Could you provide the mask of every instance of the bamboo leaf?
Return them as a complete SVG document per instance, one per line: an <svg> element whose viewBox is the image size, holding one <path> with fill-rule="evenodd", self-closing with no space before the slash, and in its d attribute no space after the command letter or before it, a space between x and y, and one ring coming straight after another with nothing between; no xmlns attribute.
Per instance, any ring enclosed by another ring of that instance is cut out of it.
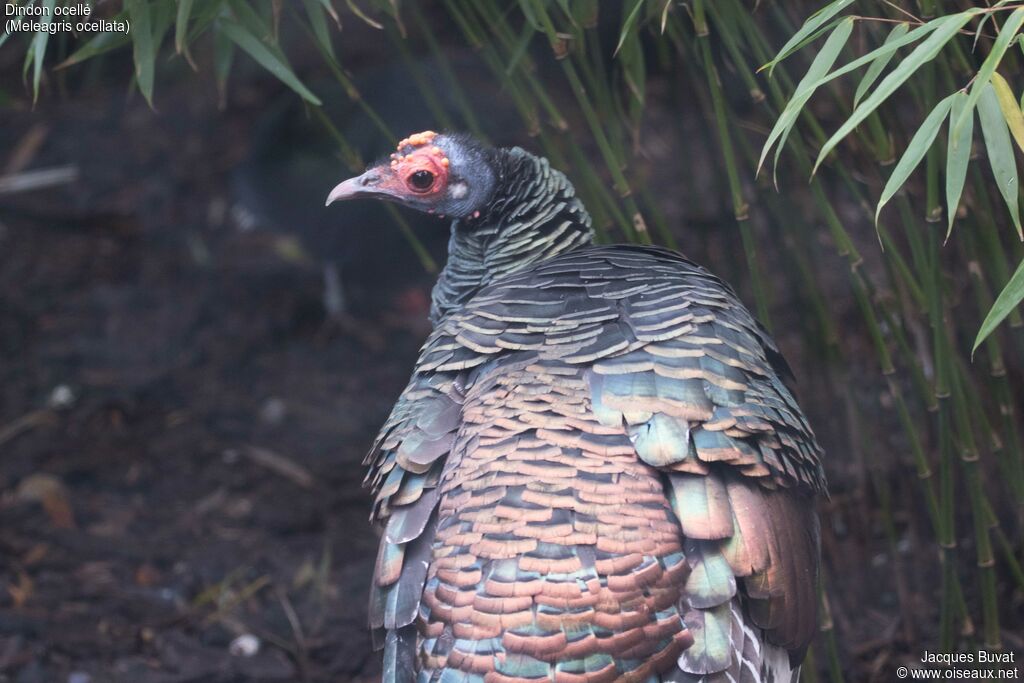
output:
<svg viewBox="0 0 1024 683"><path fill-rule="evenodd" d="M854 20L851 16L839 22L813 61L804 77L797 85L796 92L805 104L813 94L816 89L813 84L821 79L831 69L849 38L852 31ZM800 104L791 114L791 119L779 137L773 162L773 181L777 188L777 170L781 153L790 134L804 105Z"/></svg>
<svg viewBox="0 0 1024 683"><path fill-rule="evenodd" d="M982 16L976 28L974 40L972 44L972 51L976 49L978 41L983 33L983 29L986 23L991 17L995 15L995 12L988 12ZM1000 0L990 7L995 10L1009 3L1012 0Z"/></svg>
<svg viewBox="0 0 1024 683"><path fill-rule="evenodd" d="M805 75L798 84L791 100L777 122L764 146L758 165L759 173L769 149L777 142L775 164L777 168L780 153L794 125L801 110L817 88L816 84L829 72L848 40L855 20L851 16L839 22L814 59Z"/></svg>
<svg viewBox="0 0 1024 683"><path fill-rule="evenodd" d="M828 82L853 71L876 60L881 57L892 54L902 47L909 45L922 39L936 30L941 24L941 20L949 17L944 17L916 27L901 37L892 40L854 60L821 79L814 87L820 87ZM977 11L968 11L973 15Z"/></svg>
<svg viewBox="0 0 1024 683"><path fill-rule="evenodd" d="M972 356L979 346L995 329L1024 299L1024 261L1022 261L1006 286L999 295L984 320L979 330L972 349Z"/></svg>
<svg viewBox="0 0 1024 683"><path fill-rule="evenodd" d="M248 0L228 0L228 5L237 23L249 32L277 55L282 60L283 56L279 51L273 29L256 10Z"/></svg>
<svg viewBox="0 0 1024 683"><path fill-rule="evenodd" d="M355 2L354 0L346 0L347 5L349 8L357 17L370 26L379 30L383 30L383 25L371 18L362 11Z"/></svg>
<svg viewBox="0 0 1024 683"><path fill-rule="evenodd" d="M336 55L331 40L330 32L327 24L326 15L323 4L320 0L303 0L304 7L312 28L315 38L325 52L332 59L337 61Z"/></svg>
<svg viewBox="0 0 1024 683"><path fill-rule="evenodd" d="M0 47L2 47L10 38L12 34L11 30L6 30L1 37L0 35ZM12 20L11 21L15 27L16 26L19 25L21 20L19 17Z"/></svg>
<svg viewBox="0 0 1024 683"><path fill-rule="evenodd" d="M1024 22L1024 6L1015 10L1006 20L989 54L976 75L969 96L968 106L973 109L983 92L1014 38ZM955 134L965 120L966 111L953 129Z"/></svg>
<svg viewBox="0 0 1024 683"><path fill-rule="evenodd" d="M194 0L179 0L176 17L175 38L176 53L188 56L188 24Z"/></svg>
<svg viewBox="0 0 1024 683"><path fill-rule="evenodd" d="M770 75L778 64L791 54L796 51L804 40L810 37L836 15L851 4L854 0L835 0L817 12L807 19L803 25L782 47L774 59L762 68L762 70L767 67Z"/></svg>
<svg viewBox="0 0 1024 683"><path fill-rule="evenodd" d="M1022 232L1018 198L1019 188L1016 162L1007 124L1001 112L993 86L990 82L981 92L977 107L990 164L998 188L1006 203L1019 236L1024 237Z"/></svg>
<svg viewBox="0 0 1024 683"><path fill-rule="evenodd" d="M132 27L133 54L136 79L140 90L151 108L154 88L156 49L154 44L151 11L151 4L145 0L125 0L125 5Z"/></svg>
<svg viewBox="0 0 1024 683"><path fill-rule="evenodd" d="M214 22L219 17L225 15L226 0L211 0L210 2L202 3L192 12L191 19L191 25L188 31L186 42L190 44L195 42Z"/></svg>
<svg viewBox="0 0 1024 683"><path fill-rule="evenodd" d="M97 34L54 68L58 70L74 65L114 49L124 46L131 42L131 37L125 33L115 32L105 32ZM115 15L114 20L122 20L126 13Z"/></svg>
<svg viewBox="0 0 1024 683"><path fill-rule="evenodd" d="M628 36L633 29L639 17L639 14L644 4L644 0L634 0L634 5L624 21L620 33L619 39L613 55L618 54Z"/></svg>
<svg viewBox="0 0 1024 683"><path fill-rule="evenodd" d="M771 146L792 123L815 90L837 78L872 62L882 56L893 53L899 48L913 43L923 38L937 28L938 22L930 22L922 26L915 28L905 35L870 52L812 83L807 84L801 88L805 92L799 95L794 94L784 110L772 131L762 151L760 167Z"/></svg>
<svg viewBox="0 0 1024 683"><path fill-rule="evenodd" d="M324 9L331 17L337 26L338 30L342 30L342 23L339 14L333 6L330 0L319 0Z"/></svg>
<svg viewBox="0 0 1024 683"><path fill-rule="evenodd" d="M37 102L46 50L49 38L49 31L44 30L36 32L31 41L29 50L26 56L25 69L31 64L33 71L33 103ZM45 11L40 16L41 22L47 26L52 22L55 0L43 0L42 5Z"/></svg>
<svg viewBox="0 0 1024 683"><path fill-rule="evenodd" d="M527 24L533 27L536 32L544 32L544 27L537 15L530 1L531 0L519 0L518 5Z"/></svg>
<svg viewBox="0 0 1024 683"><path fill-rule="evenodd" d="M838 23L812 62L806 74L797 85L794 96L805 94L816 89L818 81L829 72L850 37L855 19L852 17L847 17Z"/></svg>
<svg viewBox="0 0 1024 683"><path fill-rule="evenodd" d="M314 94L301 82L288 65L263 42L257 38L240 24L232 21L224 21L221 25L221 29L228 38L281 81L300 95L307 101L318 106L322 103L320 99Z"/></svg>
<svg viewBox="0 0 1024 683"><path fill-rule="evenodd" d="M876 228L882 207L888 202L903 185L931 147L943 122L950 111L954 99L953 94L939 102L926 118L909 143L905 151L890 176L884 188L876 209L875 220Z"/></svg>
<svg viewBox="0 0 1024 683"><path fill-rule="evenodd" d="M996 71L992 75L991 80L999 105L1010 131L1020 150L1024 151L1024 115L1007 81Z"/></svg>
<svg viewBox="0 0 1024 683"><path fill-rule="evenodd" d="M950 131L947 144L946 193L948 224L946 239L948 240L953 224L964 186L970 158L974 126L973 127L974 116L970 116L957 135L953 135L954 122L961 116L968 99L967 94L963 92L954 93L950 114L949 125Z"/></svg>
<svg viewBox="0 0 1024 683"><path fill-rule="evenodd" d="M221 106L225 106L227 94L227 83L235 53L235 45L224 32L214 32L214 70Z"/></svg>
<svg viewBox="0 0 1024 683"><path fill-rule="evenodd" d="M53 68L57 70L64 69L130 43L132 39L130 34L118 32L103 32L96 34L58 65ZM174 0L159 0L154 4L155 12L151 12L153 17L151 23L155 27L152 34L162 36L175 16ZM125 21L128 17L127 10L123 10L112 17L111 21Z"/></svg>
<svg viewBox="0 0 1024 683"><path fill-rule="evenodd" d="M856 108L860 101L884 70L894 56L896 51L885 51L872 61L856 90L853 101L853 107ZM908 31L910 26L906 23L902 23L893 28L888 35L883 45L887 45L902 38Z"/></svg>
<svg viewBox="0 0 1024 683"><path fill-rule="evenodd" d="M849 118L829 139L822 147L811 174L816 172L822 162L841 140L851 132L872 112L891 95L924 64L934 59L942 48L980 9L975 8L967 11L933 20L937 25L931 34L922 42L891 72L884 78L875 91L862 102L853 112Z"/></svg>

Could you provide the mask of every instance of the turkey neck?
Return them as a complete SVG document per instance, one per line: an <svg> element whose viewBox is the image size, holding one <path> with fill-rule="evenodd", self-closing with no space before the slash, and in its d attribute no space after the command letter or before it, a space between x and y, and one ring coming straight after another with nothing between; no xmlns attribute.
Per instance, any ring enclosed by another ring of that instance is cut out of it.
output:
<svg viewBox="0 0 1024 683"><path fill-rule="evenodd" d="M551 168L547 160L530 154L519 148L495 150L491 162L497 174L497 183L491 200L479 216L452 221L447 262L432 292L431 321L435 326L461 307L483 287L503 277L560 254L591 244L593 237L590 216L576 194L573 186L563 173Z"/></svg>

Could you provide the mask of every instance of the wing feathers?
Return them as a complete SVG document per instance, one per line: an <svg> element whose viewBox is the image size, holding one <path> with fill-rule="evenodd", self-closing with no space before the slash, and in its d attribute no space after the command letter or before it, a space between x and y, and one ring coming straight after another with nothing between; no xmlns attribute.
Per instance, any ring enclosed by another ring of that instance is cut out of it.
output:
<svg viewBox="0 0 1024 683"><path fill-rule="evenodd" d="M733 534L733 515L727 490L720 477L673 473L669 476L670 492L673 508L679 520L685 537L699 539L725 539Z"/></svg>
<svg viewBox="0 0 1024 683"><path fill-rule="evenodd" d="M498 280L444 319L424 347L415 373L368 457L375 519L386 523L371 593L371 627L386 628L385 683L483 683L523 683L533 678L568 683L610 683L626 675L635 683L788 681L794 674L780 652L798 661L815 628L817 535L811 496L824 488L819 448L790 391L777 376L778 351L724 283L677 255L653 248L613 247L575 251ZM644 467L654 487L642 490L624 474ZM678 671L658 675L669 666L653 659L678 656ZM646 602L650 613L635 612L633 602ZM419 615L419 636L410 628Z"/></svg>

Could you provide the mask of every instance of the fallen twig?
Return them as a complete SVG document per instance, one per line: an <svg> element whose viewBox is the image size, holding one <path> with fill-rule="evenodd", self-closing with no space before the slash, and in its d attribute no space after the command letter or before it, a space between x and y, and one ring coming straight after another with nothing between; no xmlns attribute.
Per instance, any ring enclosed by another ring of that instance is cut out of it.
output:
<svg viewBox="0 0 1024 683"><path fill-rule="evenodd" d="M67 165L58 167L35 170L0 176L0 195L32 191L71 183L78 179L79 170L77 165Z"/></svg>
<svg viewBox="0 0 1024 683"><path fill-rule="evenodd" d="M315 481L313 476L306 468L292 460L267 449L249 445L243 449L243 453L253 461L283 476L303 488L313 489Z"/></svg>
<svg viewBox="0 0 1024 683"><path fill-rule="evenodd" d="M22 433L36 427L50 422L54 416L54 412L49 409L38 409L25 414L0 428L0 446L13 439Z"/></svg>

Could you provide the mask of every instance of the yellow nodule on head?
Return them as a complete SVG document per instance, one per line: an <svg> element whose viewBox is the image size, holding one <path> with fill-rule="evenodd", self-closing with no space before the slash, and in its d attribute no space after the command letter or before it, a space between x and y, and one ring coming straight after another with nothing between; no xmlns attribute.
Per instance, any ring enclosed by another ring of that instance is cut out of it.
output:
<svg viewBox="0 0 1024 683"><path fill-rule="evenodd" d="M431 143L439 135L435 132L430 130L412 134L398 143L397 150L400 154L404 148L409 147L417 148Z"/></svg>

